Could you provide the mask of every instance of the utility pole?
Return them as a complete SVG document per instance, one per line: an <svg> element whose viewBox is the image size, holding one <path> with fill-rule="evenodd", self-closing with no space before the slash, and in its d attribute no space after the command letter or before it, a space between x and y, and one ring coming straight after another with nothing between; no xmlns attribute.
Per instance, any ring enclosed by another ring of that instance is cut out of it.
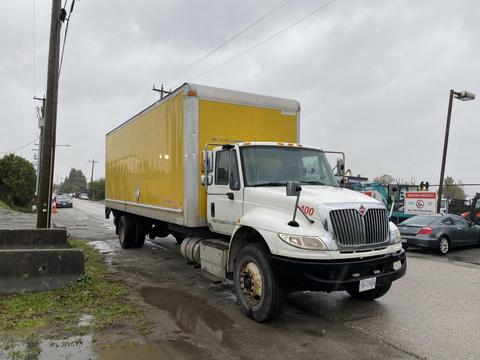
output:
<svg viewBox="0 0 480 360"><path fill-rule="evenodd" d="M160 89L157 89L154 84L151 91L160 92L160 99L163 99L163 97L170 94L171 92L171 88L169 91L165 90L163 84L162 84Z"/></svg>
<svg viewBox="0 0 480 360"><path fill-rule="evenodd" d="M45 115L39 167L39 185L37 203L37 228L50 228L51 197L54 165L56 128L57 103L59 72L59 58L60 38L61 24L64 20L66 15L65 10L61 9L61 0L52 0L52 8L50 32L47 83L47 89L45 109Z"/></svg>
<svg viewBox="0 0 480 360"><path fill-rule="evenodd" d="M92 199L93 201L93 196L94 196L92 187L93 179L94 169L95 163L98 163L98 161L95 161L94 157L93 160L89 160L90 163L92 163L91 173L90 190L90 196Z"/></svg>
<svg viewBox="0 0 480 360"><path fill-rule="evenodd" d="M42 102L41 108L38 111L37 115L38 121L38 126L40 131L38 147L37 152L37 156L36 177L37 175L36 182L35 195L38 196L39 185L40 163L41 162L40 157L42 153L43 131L45 115L45 104L46 100L45 96L42 98L35 97L32 99L37 100Z"/></svg>

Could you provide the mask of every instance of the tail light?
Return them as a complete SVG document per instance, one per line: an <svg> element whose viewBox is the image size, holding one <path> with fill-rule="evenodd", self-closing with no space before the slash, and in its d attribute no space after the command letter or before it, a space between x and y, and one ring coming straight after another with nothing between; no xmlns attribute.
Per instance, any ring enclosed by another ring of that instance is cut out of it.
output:
<svg viewBox="0 0 480 360"><path fill-rule="evenodd" d="M432 234L433 231L431 227L423 227L417 234L425 235L429 235Z"/></svg>

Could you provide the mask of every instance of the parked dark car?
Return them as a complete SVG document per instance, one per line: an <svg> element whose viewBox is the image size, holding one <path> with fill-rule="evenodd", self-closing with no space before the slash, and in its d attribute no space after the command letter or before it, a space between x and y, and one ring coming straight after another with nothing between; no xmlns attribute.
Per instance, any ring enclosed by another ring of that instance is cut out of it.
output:
<svg viewBox="0 0 480 360"><path fill-rule="evenodd" d="M71 208L73 207L73 203L71 199L68 195L57 195L56 198L56 207L59 208Z"/></svg>
<svg viewBox="0 0 480 360"><path fill-rule="evenodd" d="M457 215L448 214L446 215L416 216L408 219L398 225L401 235L404 248L413 247L421 247L436 250L442 254L446 254L452 248L470 245L476 245L480 244L480 226L476 225L467 219Z"/></svg>

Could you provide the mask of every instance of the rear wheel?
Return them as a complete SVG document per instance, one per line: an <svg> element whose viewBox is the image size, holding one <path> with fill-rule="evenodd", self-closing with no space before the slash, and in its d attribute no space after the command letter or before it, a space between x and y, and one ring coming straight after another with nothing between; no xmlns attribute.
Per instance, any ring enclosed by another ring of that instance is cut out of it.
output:
<svg viewBox="0 0 480 360"><path fill-rule="evenodd" d="M135 225L134 221L131 216L127 215L121 215L118 225L118 232L119 240L120 244L123 249L127 249L131 248L134 244L135 240Z"/></svg>
<svg viewBox="0 0 480 360"><path fill-rule="evenodd" d="M136 216L135 221L135 236L133 246L135 248L142 248L145 242L145 237L147 233L147 223L141 218Z"/></svg>
<svg viewBox="0 0 480 360"><path fill-rule="evenodd" d="M446 255L449 251L450 247L449 241L446 237L442 237L439 239L438 246L438 253L442 255Z"/></svg>
<svg viewBox="0 0 480 360"><path fill-rule="evenodd" d="M234 286L237 299L241 309L244 314L258 322L264 322L274 318L282 312L286 296L286 291L275 275L269 256L260 244L247 244L240 252L235 262L234 279Z"/></svg>
<svg viewBox="0 0 480 360"><path fill-rule="evenodd" d="M391 283L382 286L378 286L374 289L361 292L358 291L360 290L347 290L350 296L354 297L353 298L365 301L371 301L381 297L387 293L390 289L391 287Z"/></svg>

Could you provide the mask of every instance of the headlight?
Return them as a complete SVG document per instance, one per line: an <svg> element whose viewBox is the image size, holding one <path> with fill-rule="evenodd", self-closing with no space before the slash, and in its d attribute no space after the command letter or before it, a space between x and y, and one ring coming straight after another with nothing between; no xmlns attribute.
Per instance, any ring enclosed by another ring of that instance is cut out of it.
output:
<svg viewBox="0 0 480 360"><path fill-rule="evenodd" d="M308 236L292 235L278 233L280 239L292 246L305 249L320 250L327 250L327 248L319 237L312 236Z"/></svg>
<svg viewBox="0 0 480 360"><path fill-rule="evenodd" d="M401 234L397 227L392 223L390 225L390 243L392 244L396 244L402 242Z"/></svg>

